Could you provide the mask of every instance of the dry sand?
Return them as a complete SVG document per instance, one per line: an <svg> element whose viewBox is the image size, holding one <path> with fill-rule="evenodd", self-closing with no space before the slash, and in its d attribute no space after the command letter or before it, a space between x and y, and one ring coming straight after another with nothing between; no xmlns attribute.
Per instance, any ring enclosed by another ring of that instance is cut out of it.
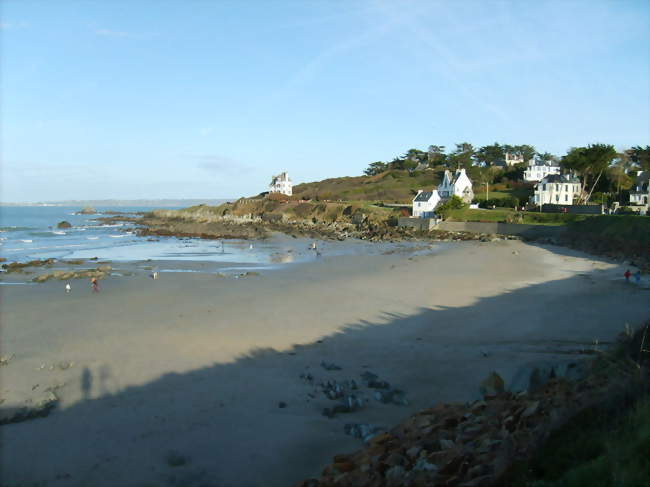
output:
<svg viewBox="0 0 650 487"><path fill-rule="evenodd" d="M9 365L0 367L2 408L38 399L46 388L59 386L60 405L49 417L1 426L0 485L97 486L287 486L318 473L334 454L352 451L362 446L362 441L343 434L344 424L362 422L390 427L415 411L442 401L464 401L477 398L479 382L494 369L508 381L523 363L567 356L557 352L593 347L594 340L611 341L627 322L634 327L648 318L650 292L622 281L622 266L561 248L536 246L514 241L486 243L466 242L434 255L410 257L403 254L327 258L242 279L218 278L213 274L189 273L164 274L156 282L143 275L106 280L100 293L93 296L87 283L75 283L67 296L60 281L31 286L5 286L2 290L2 354L15 355ZM298 376L307 371L317 379L357 379L367 369L407 392L409 406L385 405L372 399L364 410L327 419L320 412L333 403ZM318 365L324 360L342 366L342 371L327 371ZM64 371L56 365L64 360L74 364Z"/></svg>

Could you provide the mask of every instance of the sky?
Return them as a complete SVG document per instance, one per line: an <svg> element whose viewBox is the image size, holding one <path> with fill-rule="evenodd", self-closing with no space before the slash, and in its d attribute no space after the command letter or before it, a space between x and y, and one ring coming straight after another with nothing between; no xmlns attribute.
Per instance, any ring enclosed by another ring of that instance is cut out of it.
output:
<svg viewBox="0 0 650 487"><path fill-rule="evenodd" d="M255 0L239 1L167 0L95 1L73 0L2 0L0 7L0 202L24 202L79 199L232 198L265 192L272 175L287 170L295 184L332 177L360 175L370 162L390 160L412 148L425 149L431 144L447 146L466 141L478 146L494 143L527 144L561 156L571 147L604 142L621 149L650 143L650 1L541 1Z"/></svg>

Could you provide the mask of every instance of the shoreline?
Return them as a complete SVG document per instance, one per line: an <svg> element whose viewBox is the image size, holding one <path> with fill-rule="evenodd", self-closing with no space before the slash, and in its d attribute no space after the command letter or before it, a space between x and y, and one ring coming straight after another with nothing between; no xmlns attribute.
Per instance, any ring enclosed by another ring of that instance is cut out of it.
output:
<svg viewBox="0 0 650 487"><path fill-rule="evenodd" d="M156 281L141 275L128 279L108 278L98 296L85 289L66 296L57 282L28 287L8 286L2 289L3 354L16 354L9 364L0 368L5 388L15 396L36 400L42 390L65 383L56 389L60 404L48 417L2 426L3 437L12 450L2 456L5 483L52 480L58 475L72 475L60 485L72 485L82 479L94 485L108 485L106 476L129 471L132 478L107 477L129 486L152 482L167 486L171 475L201 476L202 481L230 485L288 485L316 475L334 454L359 449L361 441L344 434L345 423L371 423L389 427L416 411L440 402L472 400L478 393L478 382L494 369L510 382L518 366L531 361L567 356L565 351L612 339L626 324L647 318L647 293L623 283L619 265L559 247L527 244L519 241L463 242L431 255L394 254L329 257L244 279L221 279L203 273L171 273ZM318 387L319 380L356 380L366 370L404 391L409 405L381 404L364 387L359 393L370 400L362 410L327 418L321 412L333 404ZM27 450L34 442L46 445L63 436L78 440L61 446L56 456L27 466ZM188 459L186 466L172 467L164 461L171 449ZM320 362L335 364L342 370L324 370ZM300 378L306 371L314 375L314 385ZM74 364L65 370L58 367L65 360Z"/></svg>

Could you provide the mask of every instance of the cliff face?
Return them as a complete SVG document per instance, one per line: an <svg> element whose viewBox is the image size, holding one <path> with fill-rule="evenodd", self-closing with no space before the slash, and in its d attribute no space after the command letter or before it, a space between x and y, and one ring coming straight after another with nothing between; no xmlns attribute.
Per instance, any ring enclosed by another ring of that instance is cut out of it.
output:
<svg viewBox="0 0 650 487"><path fill-rule="evenodd" d="M236 202L215 207L203 206L193 207L181 210L157 210L144 216L139 223L145 227L139 231L144 235L163 235L192 236L204 238L229 238L258 239L267 237L269 232L278 231L289 235L341 239L352 237L378 239L403 237L407 232L395 227L397 213L391 209L358 204L327 202L276 201L270 199L241 199Z"/></svg>

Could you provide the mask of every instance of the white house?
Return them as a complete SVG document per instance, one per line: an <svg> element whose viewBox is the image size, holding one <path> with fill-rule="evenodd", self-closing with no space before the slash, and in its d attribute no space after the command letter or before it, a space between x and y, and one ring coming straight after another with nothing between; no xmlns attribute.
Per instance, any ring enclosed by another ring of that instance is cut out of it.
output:
<svg viewBox="0 0 650 487"><path fill-rule="evenodd" d="M289 174L285 171L273 177L270 185L269 186L269 192L274 193L281 193L290 196L292 195L292 182L288 175Z"/></svg>
<svg viewBox="0 0 650 487"><path fill-rule="evenodd" d="M528 163L527 168L524 173L524 180L529 182L536 181L540 181L549 175L560 175L560 167L558 163L554 161L536 161L532 159Z"/></svg>
<svg viewBox="0 0 650 487"><path fill-rule="evenodd" d="M451 172L447 170L445 171L442 183L438 188L439 197L443 199L450 198L455 195L461 198L465 202L469 204L474 197L471 181L467 175L465 169L458 169L453 176Z"/></svg>
<svg viewBox="0 0 650 487"><path fill-rule="evenodd" d="M427 191L419 190L412 202L412 216L418 218L429 218L434 216L434 211L441 199L437 190L433 189L432 191Z"/></svg>
<svg viewBox="0 0 650 487"><path fill-rule="evenodd" d="M534 194L531 198L532 202L537 205L548 204L572 205L575 197L576 199L580 194L580 180L570 175L558 175L555 174L547 176L535 185Z"/></svg>
<svg viewBox="0 0 650 487"><path fill-rule="evenodd" d="M517 164L523 163L524 159L523 155L519 154L511 154L507 152L505 154L505 162L507 166L511 166Z"/></svg>
<svg viewBox="0 0 650 487"><path fill-rule="evenodd" d="M630 191L630 205L648 205L650 201L650 171L637 171L637 176L634 183L634 187Z"/></svg>

